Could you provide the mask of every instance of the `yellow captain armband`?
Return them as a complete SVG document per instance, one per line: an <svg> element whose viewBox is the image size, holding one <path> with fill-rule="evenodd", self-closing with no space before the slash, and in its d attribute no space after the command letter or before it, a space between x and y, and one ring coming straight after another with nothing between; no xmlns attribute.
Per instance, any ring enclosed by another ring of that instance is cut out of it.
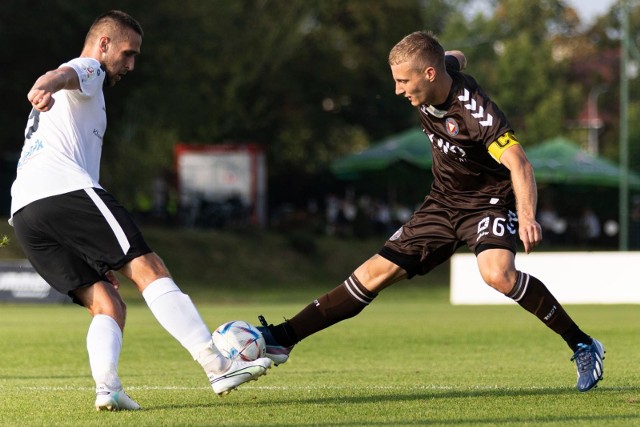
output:
<svg viewBox="0 0 640 427"><path fill-rule="evenodd" d="M489 154L500 164L500 159L505 150L512 146L520 144L513 133L514 132L506 132L495 141L490 144L488 148Z"/></svg>

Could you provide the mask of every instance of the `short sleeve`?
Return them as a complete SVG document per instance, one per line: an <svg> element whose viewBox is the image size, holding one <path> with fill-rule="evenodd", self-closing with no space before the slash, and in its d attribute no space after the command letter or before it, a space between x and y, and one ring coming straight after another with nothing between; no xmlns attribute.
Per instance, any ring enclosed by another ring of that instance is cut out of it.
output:
<svg viewBox="0 0 640 427"><path fill-rule="evenodd" d="M102 88L105 76L105 72L101 67L99 62L92 58L84 57L80 57L63 64L59 67L70 67L74 69L78 75L80 85L80 89L83 94L90 97L99 92Z"/></svg>

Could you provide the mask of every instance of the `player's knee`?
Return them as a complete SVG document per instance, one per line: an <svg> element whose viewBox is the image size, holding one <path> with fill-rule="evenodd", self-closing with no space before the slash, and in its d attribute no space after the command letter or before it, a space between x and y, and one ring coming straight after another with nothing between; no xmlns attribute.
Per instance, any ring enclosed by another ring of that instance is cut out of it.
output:
<svg viewBox="0 0 640 427"><path fill-rule="evenodd" d="M360 266L354 271L353 275L366 290L370 292L377 293L396 282L407 277L406 271L396 264L377 254L376 254Z"/></svg>
<svg viewBox="0 0 640 427"><path fill-rule="evenodd" d="M508 294L514 286L514 280L509 273L501 270L493 270L491 271L482 273L483 280L490 286L500 292L504 294Z"/></svg>
<svg viewBox="0 0 640 427"><path fill-rule="evenodd" d="M101 314L109 316L115 319L117 323L123 327L126 319L127 307L119 292L109 285L101 286L101 283L93 286L95 288L90 302L87 306L88 309L93 316Z"/></svg>
<svg viewBox="0 0 640 427"><path fill-rule="evenodd" d="M170 273L163 261L157 254L152 252L138 257L132 260L118 271L134 282L140 292L141 292L152 282L160 278L171 277Z"/></svg>

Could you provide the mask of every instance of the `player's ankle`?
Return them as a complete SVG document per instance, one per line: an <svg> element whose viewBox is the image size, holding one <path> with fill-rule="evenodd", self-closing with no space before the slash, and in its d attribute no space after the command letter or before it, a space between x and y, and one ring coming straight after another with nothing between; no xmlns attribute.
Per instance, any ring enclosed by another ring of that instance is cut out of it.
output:
<svg viewBox="0 0 640 427"><path fill-rule="evenodd" d="M228 369L231 364L230 360L224 357L218 352L214 351L213 347L206 347L202 350L201 350L198 356L197 361L202 367L207 374L219 374L224 372Z"/></svg>
<svg viewBox="0 0 640 427"><path fill-rule="evenodd" d="M284 322L278 325L269 327L271 334L278 344L284 347L290 347L298 343L299 341L295 332L292 328L288 322Z"/></svg>

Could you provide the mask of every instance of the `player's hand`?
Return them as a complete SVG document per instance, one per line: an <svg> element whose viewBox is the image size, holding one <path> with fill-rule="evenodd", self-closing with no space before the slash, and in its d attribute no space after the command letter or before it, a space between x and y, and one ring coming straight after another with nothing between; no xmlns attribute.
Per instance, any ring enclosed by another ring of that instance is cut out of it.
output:
<svg viewBox="0 0 640 427"><path fill-rule="evenodd" d="M115 289L119 289L120 284L119 281L115 275L113 271L107 271L105 274L105 275L110 283L112 284Z"/></svg>
<svg viewBox="0 0 640 427"><path fill-rule="evenodd" d="M37 79L27 95L28 100L37 111L44 112L49 111L53 106L55 102L53 95L57 91L65 89L70 90L80 89L80 80L75 70L69 66L64 66L54 70L48 71Z"/></svg>
<svg viewBox="0 0 640 427"><path fill-rule="evenodd" d="M27 97L34 109L41 112L45 112L51 109L55 102L52 92L48 91L44 89L39 89L33 88L28 93Z"/></svg>
<svg viewBox="0 0 640 427"><path fill-rule="evenodd" d="M542 241L542 233L541 226L535 220L531 221L520 222L519 230L519 234L520 238L524 245L525 252L528 254Z"/></svg>

